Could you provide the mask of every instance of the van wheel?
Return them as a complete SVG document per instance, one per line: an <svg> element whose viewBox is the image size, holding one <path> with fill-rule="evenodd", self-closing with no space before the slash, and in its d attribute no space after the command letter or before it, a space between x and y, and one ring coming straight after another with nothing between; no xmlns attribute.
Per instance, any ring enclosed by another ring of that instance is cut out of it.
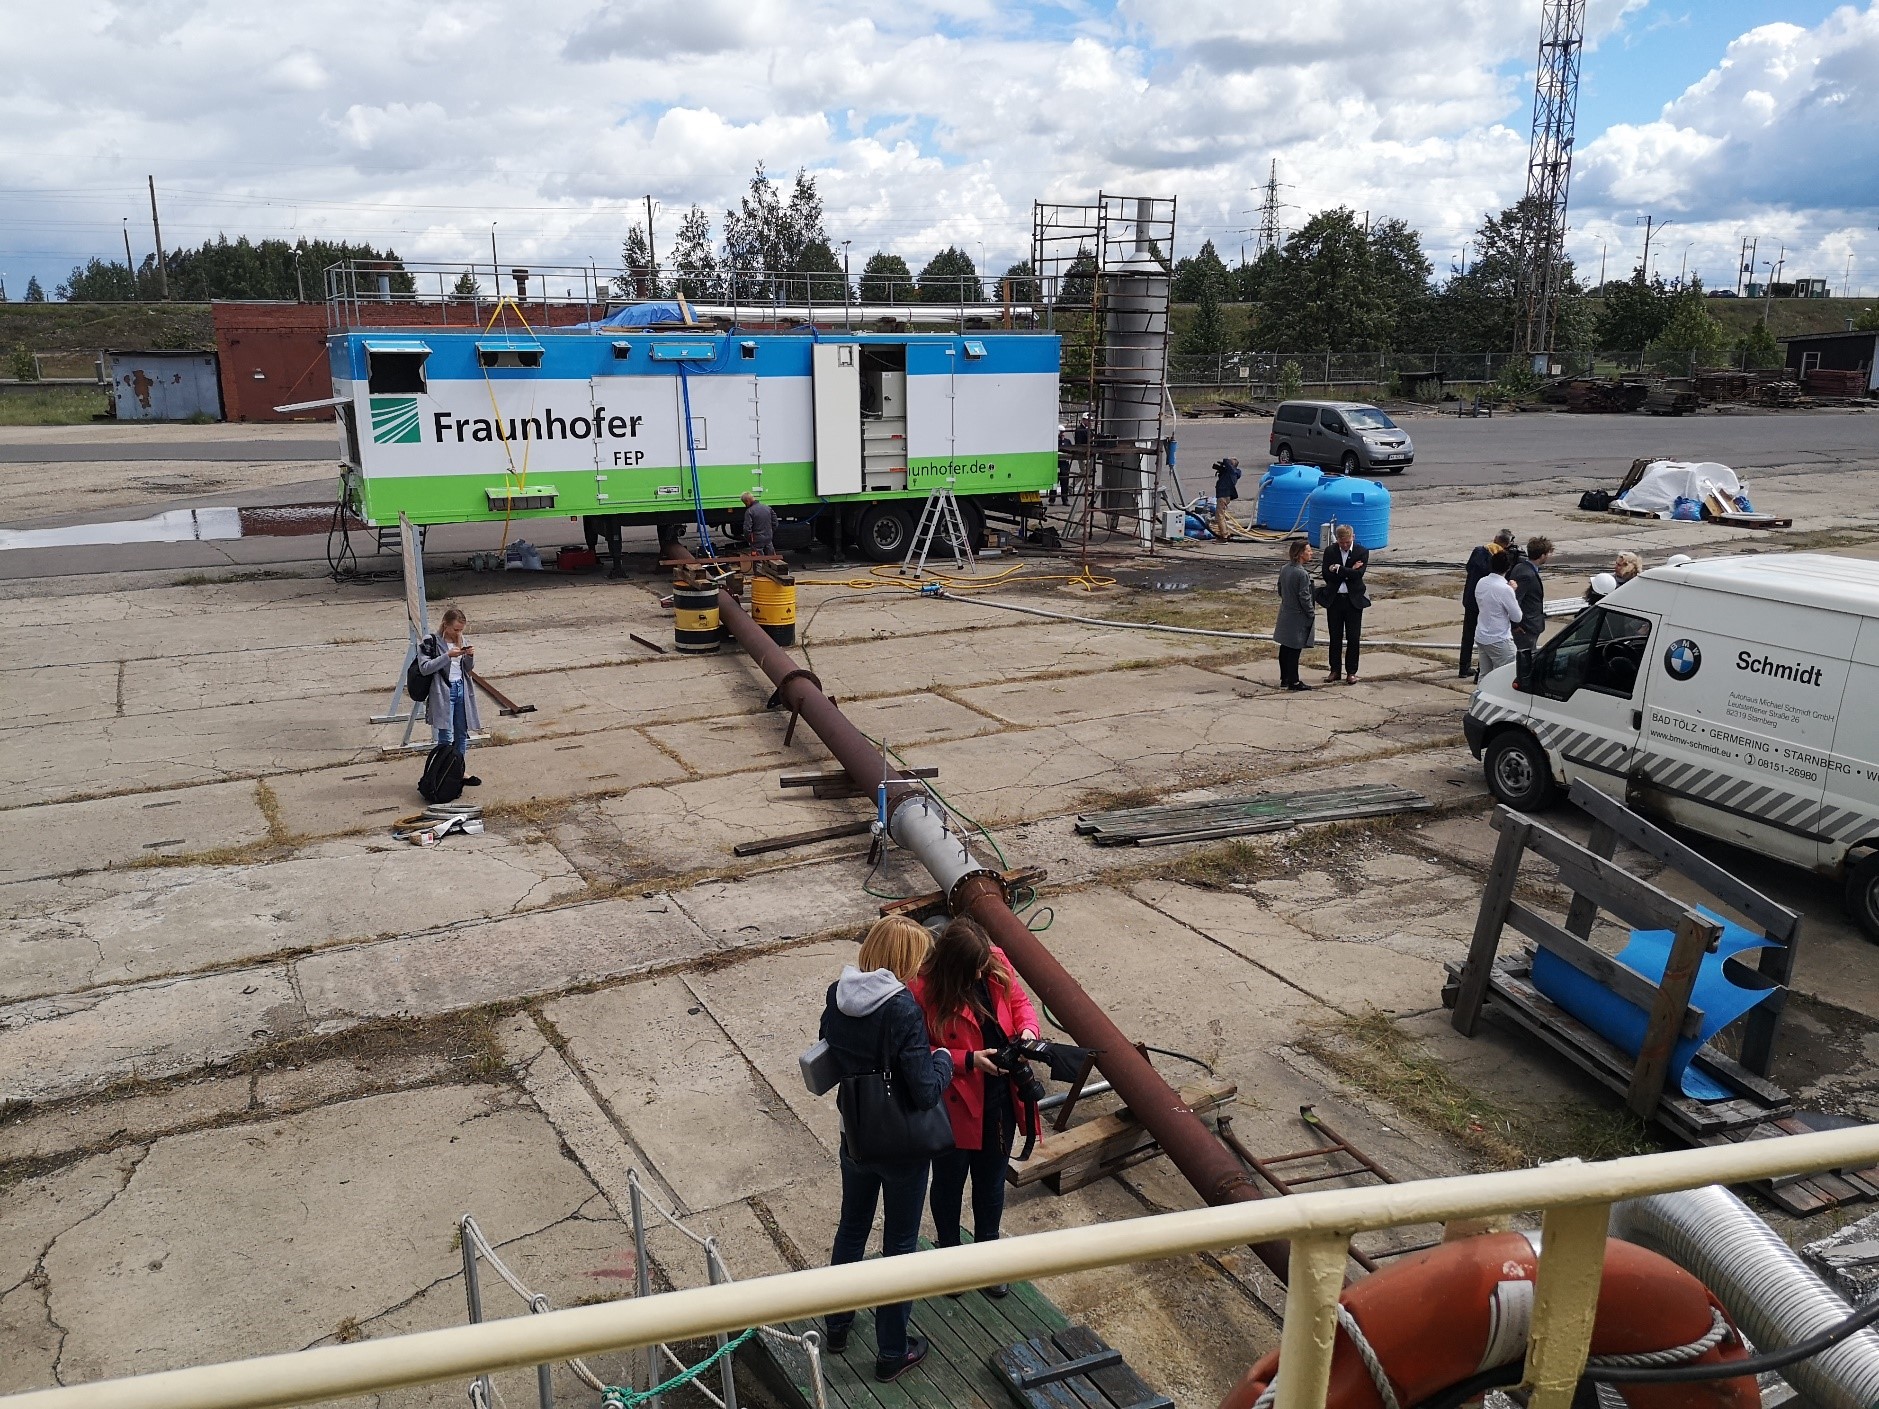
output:
<svg viewBox="0 0 1879 1409"><path fill-rule="evenodd" d="M1879 851L1868 854L1848 870L1844 903L1849 914L1861 928L1869 940L1879 944Z"/></svg>
<svg viewBox="0 0 1879 1409"><path fill-rule="evenodd" d="M1489 744L1484 755L1484 768L1487 785L1497 800L1518 811L1531 812L1542 810L1553 801L1556 789L1546 752L1532 736L1521 730L1509 730L1497 736Z"/></svg>
<svg viewBox="0 0 1879 1409"><path fill-rule="evenodd" d="M913 532L913 523L907 511L895 503L876 503L865 508L857 520L856 537L862 555L874 563L898 562L904 558Z"/></svg>
<svg viewBox="0 0 1879 1409"><path fill-rule="evenodd" d="M1360 462L1355 452L1347 451L1342 457L1340 463L1340 472L1347 476L1355 475L1358 471Z"/></svg>
<svg viewBox="0 0 1879 1409"><path fill-rule="evenodd" d="M1294 462L1292 448L1287 444L1281 444L1276 453L1276 463L1285 464L1290 464Z"/></svg>

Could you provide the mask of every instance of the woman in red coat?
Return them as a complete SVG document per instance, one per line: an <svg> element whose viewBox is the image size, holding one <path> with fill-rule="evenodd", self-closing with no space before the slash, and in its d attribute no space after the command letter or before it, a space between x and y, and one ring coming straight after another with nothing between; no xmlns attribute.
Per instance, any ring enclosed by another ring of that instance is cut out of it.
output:
<svg viewBox="0 0 1879 1409"><path fill-rule="evenodd" d="M1041 1026L1035 1009L1004 954L977 923L962 917L949 922L910 987L925 1013L932 1043L950 1052L955 1074L943 1098L953 1129L956 1148L934 1158L930 1202L938 1246L958 1246L964 1185L971 1179L975 1242L997 1239L1004 1205L1006 1166L1019 1121L1036 1119L1013 1098L1011 1078L994 1061L1012 1038L1037 1038ZM1008 1294L1003 1284L987 1289L992 1297Z"/></svg>

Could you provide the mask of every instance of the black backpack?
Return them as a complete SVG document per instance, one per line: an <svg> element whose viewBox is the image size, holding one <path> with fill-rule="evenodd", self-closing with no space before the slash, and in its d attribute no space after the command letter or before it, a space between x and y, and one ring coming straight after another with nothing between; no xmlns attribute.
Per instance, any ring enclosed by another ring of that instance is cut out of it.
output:
<svg viewBox="0 0 1879 1409"><path fill-rule="evenodd" d="M438 804L452 802L461 795L465 773L463 758L457 751L454 742L440 742L428 753L418 789L426 803Z"/></svg>
<svg viewBox="0 0 1879 1409"><path fill-rule="evenodd" d="M428 699L432 683L432 677L423 673L420 667L422 660L433 658L439 653L437 638L432 635L426 637L420 642L418 654L408 666L405 684L407 694L413 702L422 702Z"/></svg>
<svg viewBox="0 0 1879 1409"><path fill-rule="evenodd" d="M1593 489L1584 492L1579 501L1579 509L1598 513L1608 511L1613 498L1609 492L1601 489Z"/></svg>

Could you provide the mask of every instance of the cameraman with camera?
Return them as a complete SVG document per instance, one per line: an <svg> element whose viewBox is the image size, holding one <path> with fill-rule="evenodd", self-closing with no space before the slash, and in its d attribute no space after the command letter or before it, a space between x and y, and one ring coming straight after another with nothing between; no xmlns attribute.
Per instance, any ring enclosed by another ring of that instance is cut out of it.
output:
<svg viewBox="0 0 1879 1409"><path fill-rule="evenodd" d="M975 1242L997 1239L1004 1206L1006 1165L1017 1130L1037 1134L1036 1103L1044 1091L1025 1059L1024 1044L1036 1044L1040 1023L1035 1009L1004 954L977 923L961 916L952 920L938 938L910 989L924 1011L932 1043L950 1054L955 1073L943 1096L957 1148L934 1157L930 1201L938 1247L959 1246L962 1203L968 1177L971 1183ZM1003 1284L985 1289L993 1298L1008 1295L1009 1288Z"/></svg>

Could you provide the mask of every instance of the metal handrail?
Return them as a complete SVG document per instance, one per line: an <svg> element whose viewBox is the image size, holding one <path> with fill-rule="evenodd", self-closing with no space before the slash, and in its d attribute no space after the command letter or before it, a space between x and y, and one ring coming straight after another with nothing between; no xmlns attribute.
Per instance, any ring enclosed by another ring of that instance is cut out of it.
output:
<svg viewBox="0 0 1879 1409"><path fill-rule="evenodd" d="M1307 1194L1157 1215L821 1268L543 1314L28 1393L0 1401L8 1409L249 1409L305 1403L717 1333L991 1285L1283 1239L1292 1241L1292 1258L1281 1347L1286 1367L1275 1409L1323 1409L1347 1244L1353 1233L1464 1218L1541 1210L1543 1236L1527 1364L1531 1409L1566 1409L1586 1358L1602 1265L1608 1207L1615 1201L1717 1183L1730 1184L1879 1163L1879 1124L1725 1146Z"/></svg>

